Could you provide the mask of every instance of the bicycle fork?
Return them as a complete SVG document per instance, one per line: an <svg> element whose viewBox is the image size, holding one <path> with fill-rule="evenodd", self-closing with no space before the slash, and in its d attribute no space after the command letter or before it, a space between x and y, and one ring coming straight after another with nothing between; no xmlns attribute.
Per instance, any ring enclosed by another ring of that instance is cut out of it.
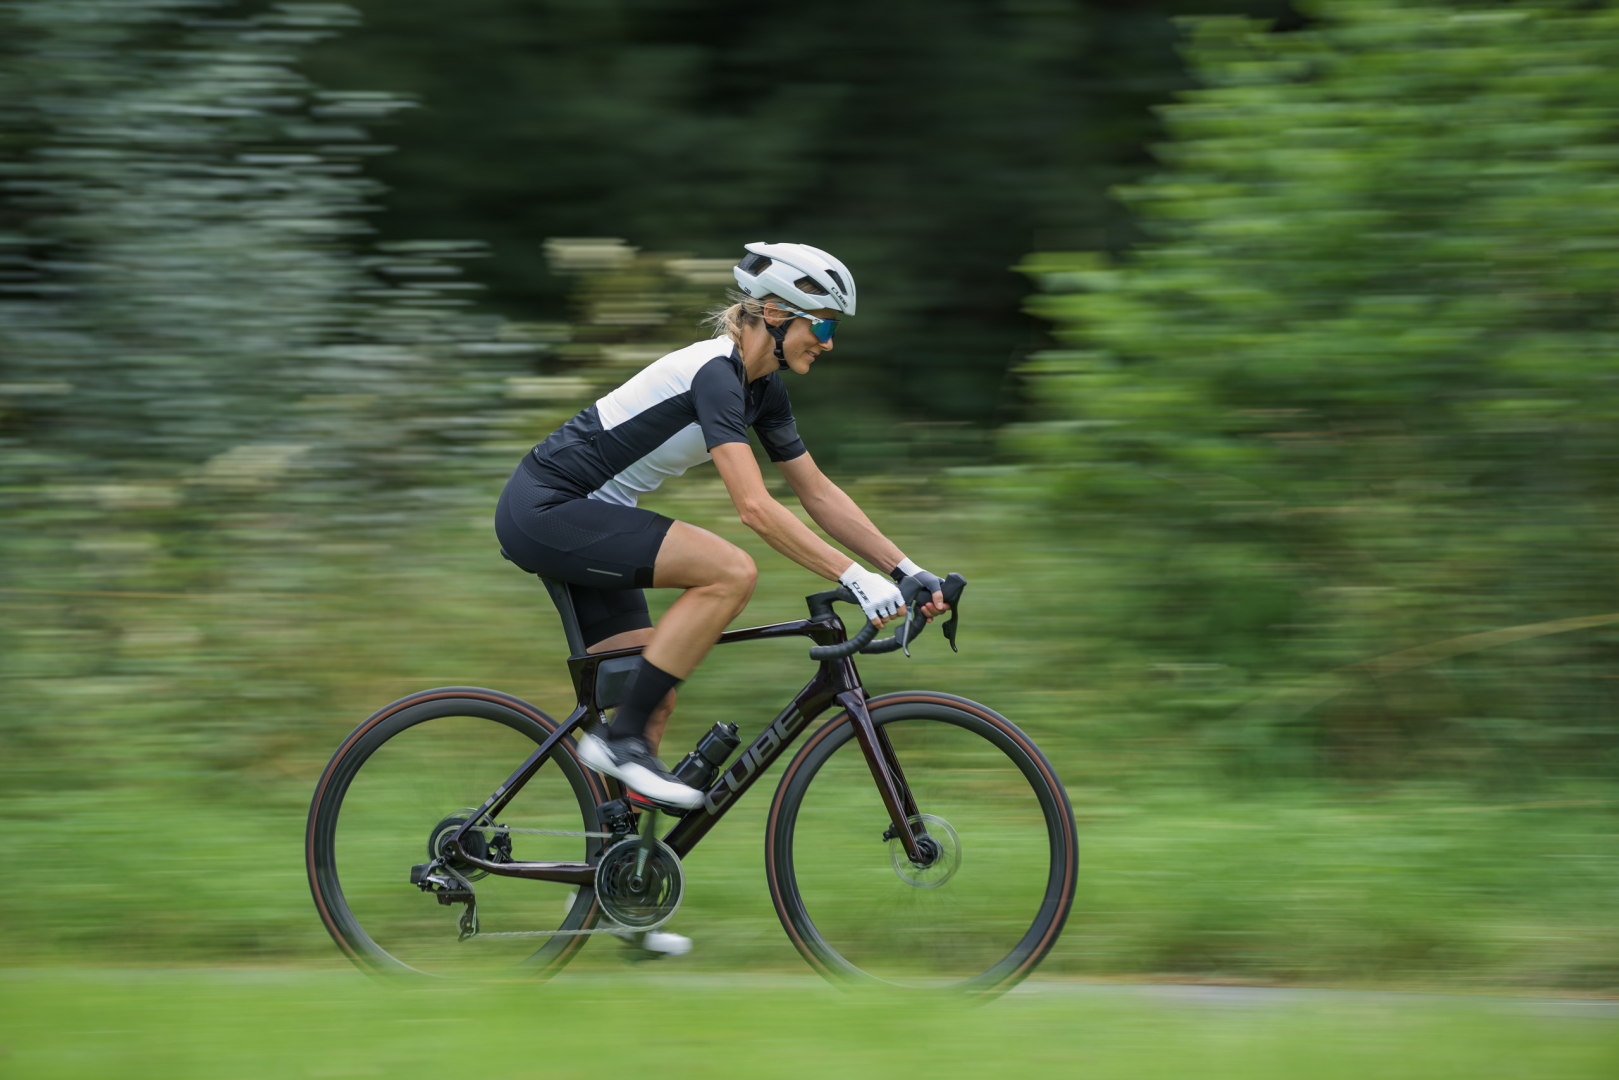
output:
<svg viewBox="0 0 1619 1080"><path fill-rule="evenodd" d="M855 726L856 736L891 821L890 827L883 835L884 840L899 839L909 859L915 864L926 865L933 861L931 851L925 851L918 838L927 834L920 821L920 813L886 731L876 727L871 719L863 693L857 689L837 694L835 700L849 712ZM913 829L912 819L917 819L917 826Z"/></svg>

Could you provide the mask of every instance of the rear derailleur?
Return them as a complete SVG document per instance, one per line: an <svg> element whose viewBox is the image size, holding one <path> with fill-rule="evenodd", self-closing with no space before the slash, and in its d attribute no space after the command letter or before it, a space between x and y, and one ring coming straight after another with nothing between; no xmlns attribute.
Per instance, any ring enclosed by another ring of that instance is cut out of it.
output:
<svg viewBox="0 0 1619 1080"><path fill-rule="evenodd" d="M416 865L411 868L410 881L422 891L433 895L441 907L461 902L467 906L458 919L459 940L463 941L477 934L478 924L475 893L470 882L444 859L436 858L426 864Z"/></svg>
<svg viewBox="0 0 1619 1080"><path fill-rule="evenodd" d="M462 828L475 812L468 810L441 820L431 831L428 843L429 863L412 866L410 881L422 891L432 894L442 907L461 902L467 906L458 919L459 939L463 941L478 934L476 898L471 881L487 876L487 872L474 870L465 874L452 863L447 844ZM470 856L490 862L503 863L512 861L510 833L492 823L488 826L467 831L462 841L462 850Z"/></svg>

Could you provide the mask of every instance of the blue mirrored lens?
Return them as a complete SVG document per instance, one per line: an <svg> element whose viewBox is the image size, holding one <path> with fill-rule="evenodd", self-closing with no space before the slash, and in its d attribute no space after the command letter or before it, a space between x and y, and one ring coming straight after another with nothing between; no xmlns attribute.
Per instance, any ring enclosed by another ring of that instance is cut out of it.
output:
<svg viewBox="0 0 1619 1080"><path fill-rule="evenodd" d="M819 319L810 321L812 332L818 341L825 343L831 341L837 328L837 320Z"/></svg>

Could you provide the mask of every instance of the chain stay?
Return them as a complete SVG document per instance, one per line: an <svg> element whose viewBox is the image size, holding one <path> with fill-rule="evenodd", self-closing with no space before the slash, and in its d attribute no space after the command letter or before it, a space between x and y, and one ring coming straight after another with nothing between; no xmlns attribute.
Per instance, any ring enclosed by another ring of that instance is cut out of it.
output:
<svg viewBox="0 0 1619 1080"><path fill-rule="evenodd" d="M462 933L462 941L480 938L508 938L529 937L584 936L599 934L612 934L618 936L632 936L639 931L616 923L584 929L568 930L484 932L477 928L476 915L472 920L472 933ZM500 825L492 826L480 826L474 825L467 830L481 833L538 835L612 839L627 835L622 833L587 832L517 828Z"/></svg>
<svg viewBox="0 0 1619 1080"><path fill-rule="evenodd" d="M560 836L613 839L628 834L618 833L589 832L519 828L498 825L494 826L470 826L468 831L491 833L498 835L514 834Z"/></svg>

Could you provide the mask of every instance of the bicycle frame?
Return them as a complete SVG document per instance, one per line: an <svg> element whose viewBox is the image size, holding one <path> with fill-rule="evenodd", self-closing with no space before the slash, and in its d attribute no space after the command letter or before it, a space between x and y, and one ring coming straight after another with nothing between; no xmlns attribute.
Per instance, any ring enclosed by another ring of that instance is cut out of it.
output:
<svg viewBox="0 0 1619 1080"><path fill-rule="evenodd" d="M739 757L720 772L704 793L704 804L684 814L662 839L682 860L814 720L834 704L847 710L855 721L857 739L891 820L893 837L899 839L911 860L925 861L910 820L920 813L886 733L873 725L866 704L867 698L852 657L821 661L817 673ZM594 886L596 866L583 862L491 862L466 853L461 842L478 821L492 821L540 769L560 740L568 737L586 719L602 714L596 703L596 670L603 661L640 655L639 647L573 657L568 662L579 702L575 710L445 844L446 853L463 863L494 875L588 886ZM724 632L718 644L806 636L821 646L847 641L845 625L835 616L816 617Z"/></svg>

